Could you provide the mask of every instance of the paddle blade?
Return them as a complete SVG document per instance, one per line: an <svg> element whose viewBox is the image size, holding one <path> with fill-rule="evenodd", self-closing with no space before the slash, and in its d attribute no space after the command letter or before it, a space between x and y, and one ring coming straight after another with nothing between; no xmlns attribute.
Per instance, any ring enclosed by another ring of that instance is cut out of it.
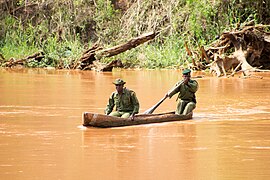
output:
<svg viewBox="0 0 270 180"><path fill-rule="evenodd" d="M153 107L149 109L144 112L143 114L152 114L156 108L153 108Z"/></svg>

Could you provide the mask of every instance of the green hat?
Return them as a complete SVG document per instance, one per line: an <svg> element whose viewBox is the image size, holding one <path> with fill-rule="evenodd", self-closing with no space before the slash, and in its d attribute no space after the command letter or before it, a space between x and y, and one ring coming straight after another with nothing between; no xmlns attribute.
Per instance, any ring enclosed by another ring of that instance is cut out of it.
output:
<svg viewBox="0 0 270 180"><path fill-rule="evenodd" d="M118 85L122 85L126 83L125 81L119 78L117 79L113 82L113 84Z"/></svg>
<svg viewBox="0 0 270 180"><path fill-rule="evenodd" d="M190 73L192 71L190 69L186 69L181 73L184 75L186 75Z"/></svg>

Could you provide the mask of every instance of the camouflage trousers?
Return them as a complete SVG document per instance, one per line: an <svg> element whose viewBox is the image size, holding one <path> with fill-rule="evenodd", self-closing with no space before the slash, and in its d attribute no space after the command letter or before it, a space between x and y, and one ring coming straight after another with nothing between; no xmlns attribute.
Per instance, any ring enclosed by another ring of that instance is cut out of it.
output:
<svg viewBox="0 0 270 180"><path fill-rule="evenodd" d="M131 114L130 112L123 112L116 111L112 112L108 115L110 116L114 116L124 118L129 118Z"/></svg>
<svg viewBox="0 0 270 180"><path fill-rule="evenodd" d="M191 101L180 100L177 106L177 108L175 113L180 115L181 114L186 115L191 112L196 108L196 103L195 103Z"/></svg>

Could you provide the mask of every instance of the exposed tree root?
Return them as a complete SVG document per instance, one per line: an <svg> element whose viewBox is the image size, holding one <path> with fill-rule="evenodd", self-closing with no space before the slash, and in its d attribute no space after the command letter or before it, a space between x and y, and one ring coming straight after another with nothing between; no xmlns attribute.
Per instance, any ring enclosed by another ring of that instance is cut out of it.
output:
<svg viewBox="0 0 270 180"><path fill-rule="evenodd" d="M202 55L198 57L199 61L195 63L192 61L193 68L201 70L203 69L210 68L210 72L215 73L218 77L223 76L227 76L228 73L235 74L238 69L240 69L244 76L248 76L250 72L259 71L266 71L270 69L270 33L265 31L265 29L270 27L270 25L257 25L253 26L247 26L240 29L222 33L219 40L215 41L211 46L206 49L202 47L200 49ZM197 67L199 66L196 64L205 65L204 67ZM190 49L186 51L190 56Z"/></svg>

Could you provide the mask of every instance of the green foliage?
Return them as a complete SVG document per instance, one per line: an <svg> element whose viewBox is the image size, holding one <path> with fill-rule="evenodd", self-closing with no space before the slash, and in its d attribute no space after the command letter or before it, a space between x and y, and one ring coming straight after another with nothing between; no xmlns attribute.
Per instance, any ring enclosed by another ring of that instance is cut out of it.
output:
<svg viewBox="0 0 270 180"><path fill-rule="evenodd" d="M156 37L154 41L139 46L126 52L120 54L115 57L104 59L104 61L109 61L112 59L121 59L127 66L135 66L151 68L173 68L187 65L192 59L185 54L184 42L188 42L191 49L195 50L202 45L206 45L212 42L216 37L226 30L230 30L242 24L253 20L255 24L260 23L269 23L270 17L270 2L263 0L246 0L244 1L236 0L168 0L128 1L125 9L117 8L116 4L121 1L104 0L57 0L52 2L48 1L35 0L23 1L19 0L2 7L0 18L1 25L0 36L0 52L7 60L12 57L18 59L20 59L39 51L44 52L45 58L39 62L29 62L29 67L44 67L51 66L65 68L71 68L74 63L78 60L84 50L83 47L87 44L92 44L99 40L99 43L106 47L110 47L125 42L129 39L150 31L160 31L160 35ZM38 6L26 6L25 3L32 4L38 3ZM17 10L11 15L10 10Z"/></svg>
<svg viewBox="0 0 270 180"><path fill-rule="evenodd" d="M81 43L78 41L68 41L58 42L57 38L55 37L49 37L46 42L45 44L44 42L42 49L45 54L45 58L43 62L42 66L48 66L57 67L61 66L61 68L67 68L67 69L71 68L70 66L74 64L80 56L82 51L83 51Z"/></svg>
<svg viewBox="0 0 270 180"><path fill-rule="evenodd" d="M168 37L170 38L166 39L163 46L160 46L159 44L147 46L145 50L144 50L147 61L144 61L144 67L154 68L158 68L175 67L180 66L183 62L184 60L179 58L182 53L181 51L183 44L180 43L180 41L175 41L175 39L179 39L176 37Z"/></svg>
<svg viewBox="0 0 270 180"><path fill-rule="evenodd" d="M135 49L132 49L115 57L117 59L121 59L125 64L132 65L136 67L147 68L151 69L160 68L178 68L182 65L188 63L188 60L186 56L186 53L183 47L184 47L184 43L185 42L181 41L181 36L173 35L175 36L171 36L164 40L164 41L161 47L160 42L156 42L140 46Z"/></svg>
<svg viewBox="0 0 270 180"><path fill-rule="evenodd" d="M119 32L119 17L117 16L119 12L115 9L113 7L110 0L98 0L94 2L96 2L96 6L94 16L93 14L93 19L96 23L96 27L97 33L98 33L101 40L105 43L111 44L112 43L116 40L115 38L117 35L118 30Z"/></svg>
<svg viewBox="0 0 270 180"><path fill-rule="evenodd" d="M22 59L37 52L44 52L45 57L41 62L35 61L31 61L27 63L27 67L49 67L47 66L69 68L79 57L82 51L82 45L78 39L71 41L60 41L58 37L52 34L48 34L48 30L41 25L37 27L35 27L29 24L23 28L21 24L9 17L7 17L5 27L9 28L10 30L6 32L4 40L0 41L1 43L1 47L0 51L4 56L6 60L13 58L18 59Z"/></svg>
<svg viewBox="0 0 270 180"><path fill-rule="evenodd" d="M35 37L32 33L32 32L35 28L30 25L29 27L24 30L21 24L13 18L9 17L6 17L4 21L4 25L5 29L7 29L5 36L0 42L1 46L0 52L3 53L5 58L8 59L12 57L18 59L23 58L26 54L30 54L34 52L38 49L35 45L34 41Z"/></svg>
<svg viewBox="0 0 270 180"><path fill-rule="evenodd" d="M204 44L208 42L219 33L215 19L215 18L217 11L209 1L208 1L202 0L204 1L194 1L187 6L188 9L190 9L189 25L188 28L190 33L193 34L194 41L196 41L199 45Z"/></svg>

